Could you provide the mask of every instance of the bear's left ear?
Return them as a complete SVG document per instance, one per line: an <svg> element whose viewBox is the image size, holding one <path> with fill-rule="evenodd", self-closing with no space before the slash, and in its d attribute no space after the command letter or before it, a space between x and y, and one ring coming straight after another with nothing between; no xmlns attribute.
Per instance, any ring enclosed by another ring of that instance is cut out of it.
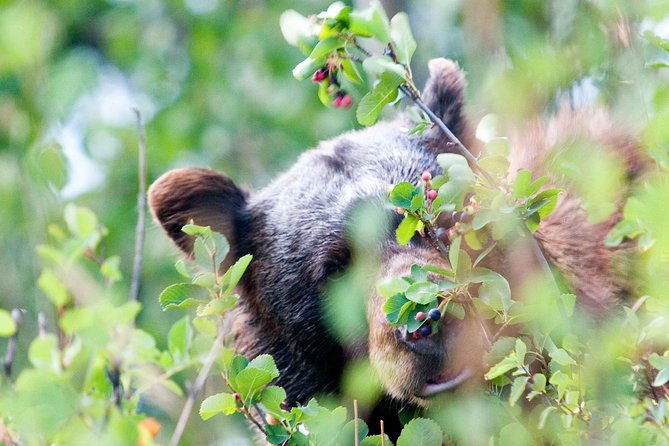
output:
<svg viewBox="0 0 669 446"><path fill-rule="evenodd" d="M464 112L464 103L466 83L464 73L454 61L443 58L429 60L428 66L430 76L427 81L422 96L425 104L442 120L458 139L469 148L473 141L472 133ZM449 141L440 129L433 127L423 135L433 144L437 144L440 151L449 151Z"/></svg>
<svg viewBox="0 0 669 446"><path fill-rule="evenodd" d="M222 233L229 241L231 249L222 267L226 268L240 256L246 253L243 245L244 233L248 230L250 217L246 205L247 195L227 177L212 170L195 168L184 168L168 171L152 184L148 192L149 204L155 219L179 248L190 256L193 248L194 238L181 231L182 227L191 221L200 226L209 226L215 231Z"/></svg>

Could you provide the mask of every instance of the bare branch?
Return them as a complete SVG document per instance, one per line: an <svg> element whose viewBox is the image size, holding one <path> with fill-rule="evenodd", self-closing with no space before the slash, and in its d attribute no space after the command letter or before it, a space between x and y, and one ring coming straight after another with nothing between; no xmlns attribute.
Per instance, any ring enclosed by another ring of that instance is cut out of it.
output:
<svg viewBox="0 0 669 446"><path fill-rule="evenodd" d="M135 249L132 280L131 283L129 300L134 301L138 300L139 292L141 281L141 274L145 231L146 209L146 140L145 131L140 111L135 108L133 110L136 116L137 125L137 129L139 137L138 172L139 188L137 202L137 208L138 216L135 237Z"/></svg>

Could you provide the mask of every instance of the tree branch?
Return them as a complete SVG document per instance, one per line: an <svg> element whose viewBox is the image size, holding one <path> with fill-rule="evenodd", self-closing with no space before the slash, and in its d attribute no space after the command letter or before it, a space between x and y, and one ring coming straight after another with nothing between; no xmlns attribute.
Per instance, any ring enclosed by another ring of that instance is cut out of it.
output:
<svg viewBox="0 0 669 446"><path fill-rule="evenodd" d="M133 269L129 298L132 302L138 300L141 281L141 274L145 231L146 207L146 140L144 127L140 111L136 108L132 108L136 116L137 126L137 130L139 137L138 170L139 189L137 200L137 208L138 216L135 234L135 249Z"/></svg>

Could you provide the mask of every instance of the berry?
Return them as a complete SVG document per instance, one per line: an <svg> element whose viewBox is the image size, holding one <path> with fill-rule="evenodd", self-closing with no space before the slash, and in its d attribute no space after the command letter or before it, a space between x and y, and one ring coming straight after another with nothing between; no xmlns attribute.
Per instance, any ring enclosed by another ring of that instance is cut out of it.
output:
<svg viewBox="0 0 669 446"><path fill-rule="evenodd" d="M418 331L421 336L425 337L429 336L432 332L432 328L431 325L427 324L429 325L424 325L421 327L420 327Z"/></svg>
<svg viewBox="0 0 669 446"><path fill-rule="evenodd" d="M352 103L352 99L350 95L346 94L345 94L341 97L340 102L340 107L344 108L348 108L350 107Z"/></svg>
<svg viewBox="0 0 669 446"><path fill-rule="evenodd" d="M312 81L316 83L319 83L326 79L328 75L328 71L327 68L321 68L314 73L312 77Z"/></svg>
<svg viewBox="0 0 669 446"><path fill-rule="evenodd" d="M233 397L236 399L234 400L241 401L241 397L239 393L233 393Z"/></svg>
<svg viewBox="0 0 669 446"><path fill-rule="evenodd" d="M417 321L421 321L425 319L425 313L423 312L418 312L417 314L416 312L415 319Z"/></svg>
<svg viewBox="0 0 669 446"><path fill-rule="evenodd" d="M440 311L438 309L434 308L428 311L428 318L432 320L433 321L439 321L441 317L442 316Z"/></svg>
<svg viewBox="0 0 669 446"><path fill-rule="evenodd" d="M403 208L397 207L396 209L396 213L400 215L404 215L404 211L405 212Z"/></svg>
<svg viewBox="0 0 669 446"><path fill-rule="evenodd" d="M439 240L443 242L449 242L447 230L446 229L442 227L438 227L436 231L436 235Z"/></svg>
<svg viewBox="0 0 669 446"><path fill-rule="evenodd" d="M333 107L337 108L341 107L341 96L336 96L333 101L332 104Z"/></svg>
<svg viewBox="0 0 669 446"><path fill-rule="evenodd" d="M427 191L427 196L428 200L432 201L437 198L438 193L436 190L432 189L431 189Z"/></svg>
<svg viewBox="0 0 669 446"><path fill-rule="evenodd" d="M422 177L423 182L427 182L431 180L432 177L430 172L426 170L422 173Z"/></svg>

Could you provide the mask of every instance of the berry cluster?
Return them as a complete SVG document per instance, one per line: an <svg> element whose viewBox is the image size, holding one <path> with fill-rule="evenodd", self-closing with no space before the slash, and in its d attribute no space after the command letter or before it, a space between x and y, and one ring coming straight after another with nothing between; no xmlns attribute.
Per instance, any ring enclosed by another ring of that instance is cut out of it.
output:
<svg viewBox="0 0 669 446"><path fill-rule="evenodd" d="M468 228L468 224L472 222L473 216L479 209L479 204L473 197L469 199L469 204L464 207L462 211L456 211L444 212L440 214L437 223L436 235L441 241L446 243L451 242L457 237L467 232Z"/></svg>
<svg viewBox="0 0 669 446"><path fill-rule="evenodd" d="M328 65L317 70L312 76L312 81L319 84L325 81L328 81L327 88L328 95L333 96L332 105L335 108L349 108L352 104L352 97L343 90L340 87L337 77L337 69Z"/></svg>
<svg viewBox="0 0 669 446"><path fill-rule="evenodd" d="M437 190L430 188L431 184L432 176L430 172L426 170L422 174L421 178L425 186L426 194L426 198L431 202L437 198L438 192Z"/></svg>
<svg viewBox="0 0 669 446"><path fill-rule="evenodd" d="M436 322L440 320L442 315L439 309L433 308L428 311L427 315L423 312L418 312L415 316L415 320L419 322L423 321L423 323L418 330L416 330L413 334L414 339L418 339L430 336L432 333L432 327L431 323Z"/></svg>

